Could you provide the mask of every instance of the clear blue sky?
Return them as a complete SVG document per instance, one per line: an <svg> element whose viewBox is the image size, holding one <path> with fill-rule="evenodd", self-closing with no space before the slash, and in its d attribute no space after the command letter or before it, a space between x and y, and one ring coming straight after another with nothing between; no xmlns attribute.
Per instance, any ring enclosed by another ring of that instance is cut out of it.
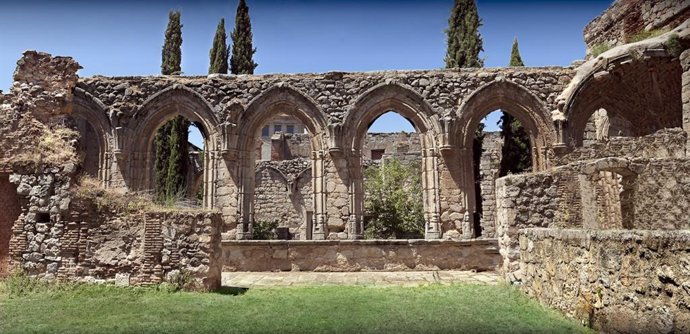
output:
<svg viewBox="0 0 690 334"><path fill-rule="evenodd" d="M24 50L33 49L74 57L84 68L78 73L82 76L101 75L151 75L160 73L161 48L169 9L178 9L182 11L183 34L182 70L187 75L206 75L208 68L208 54L218 20L225 16L228 34L232 31L237 0L216 1L171 0L167 1L101 0L0 0L0 89L8 91L16 61ZM444 34L453 0L399 1L367 0L330 1L324 0L247 0L250 10L258 66L256 73L287 73L340 71L364 71L394 69L424 69L443 68L446 42ZM538 1L478 0L478 12L484 23L480 29L484 42L485 67L507 66L513 38L518 38L523 59L528 66L568 65L574 60L583 58L585 53L582 31L585 25L610 5L608 0L544 0ZM372 131L413 130L402 119L385 115L372 126ZM495 129L495 120L488 120L487 129Z"/></svg>

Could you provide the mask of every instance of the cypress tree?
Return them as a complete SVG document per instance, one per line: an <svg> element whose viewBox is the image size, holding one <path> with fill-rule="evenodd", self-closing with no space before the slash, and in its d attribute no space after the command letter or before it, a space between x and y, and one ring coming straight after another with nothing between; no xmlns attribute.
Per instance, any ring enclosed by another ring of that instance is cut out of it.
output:
<svg viewBox="0 0 690 334"><path fill-rule="evenodd" d="M517 38L515 38L513 42L511 52L511 56L509 64L510 67L520 67L524 66L524 64L520 55L519 50Z"/></svg>
<svg viewBox="0 0 690 334"><path fill-rule="evenodd" d="M167 167L165 185L165 192L168 198L175 198L184 195L186 187L186 181L188 166L188 132L189 122L181 115L170 121L169 152L170 154L167 160Z"/></svg>
<svg viewBox="0 0 690 334"><path fill-rule="evenodd" d="M181 30L182 26L180 22L180 11L169 11L169 20L167 28L165 32L165 39L162 51L162 57L161 74L168 75L177 74L181 73L181 53L182 37Z"/></svg>
<svg viewBox="0 0 690 334"><path fill-rule="evenodd" d="M245 0L240 0L237 9L235 20L235 27L231 36L233 43L231 60L230 61L230 69L232 74L253 74L254 70L258 65L253 60L253 55L256 51L252 44L252 38L251 25L248 6L246 5Z"/></svg>
<svg viewBox="0 0 690 334"><path fill-rule="evenodd" d="M159 129L154 139L155 157L154 166L155 174L155 193L159 201L162 201L166 196L166 186L168 163L168 158L170 155L169 149L170 149L169 141L170 123L168 122Z"/></svg>
<svg viewBox="0 0 690 334"><path fill-rule="evenodd" d="M531 154L531 145L529 136L525 129L520 122L510 114L503 112L500 122L502 136L504 139L504 144L502 148L502 158L499 172L499 176L504 176L510 173L519 173L530 170L532 165ZM517 38L513 42L509 66L514 67L524 66L519 51Z"/></svg>
<svg viewBox="0 0 690 334"><path fill-rule="evenodd" d="M483 67L483 60L479 58L479 54L483 49L483 42L478 30L481 25L481 20L478 15L475 0L455 0L448 23L447 36L447 51L445 59L446 68Z"/></svg>
<svg viewBox="0 0 690 334"><path fill-rule="evenodd" d="M209 74L216 73L221 73L226 74L228 71L228 51L226 42L227 36L225 30L225 25L224 18L221 18L216 31L212 47L210 51L210 61Z"/></svg>
<svg viewBox="0 0 690 334"><path fill-rule="evenodd" d="M154 139L155 153L155 160L154 165L156 194L159 201L173 199L177 196L182 194L185 189L188 164L187 153L188 130L189 122L184 117L179 116L160 127ZM170 11L168 24L165 34L165 40L162 51L161 73L165 75L179 74L181 70L181 46L182 42L180 16L180 11Z"/></svg>
<svg viewBox="0 0 690 334"><path fill-rule="evenodd" d="M456 68L479 67L483 67L483 60L479 58L479 54L483 49L483 42L478 30L481 25L481 21L478 15L475 0L455 0L448 23L448 27L446 31L447 37L447 52L445 58L446 68ZM473 167L476 209L474 213L474 224L475 236L479 236L481 233L479 222L482 214L482 198L480 188L481 177L480 172L480 158L483 150L482 148L484 135L483 132L484 125L480 123L475 132L475 136L473 139Z"/></svg>

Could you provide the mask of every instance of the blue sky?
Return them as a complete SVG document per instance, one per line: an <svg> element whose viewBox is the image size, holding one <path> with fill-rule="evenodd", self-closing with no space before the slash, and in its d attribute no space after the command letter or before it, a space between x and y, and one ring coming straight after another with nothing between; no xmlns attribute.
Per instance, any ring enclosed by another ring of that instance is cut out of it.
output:
<svg viewBox="0 0 690 334"><path fill-rule="evenodd" d="M82 76L101 75L151 75L160 73L160 53L169 9L177 9L182 11L183 35L182 70L187 75L206 75L208 68L208 54L218 20L226 17L226 31L231 32L237 0L217 1L172 0L166 1L63 0L57 1L22 0L1 0L0 5L0 90L9 90L16 61L24 50L33 49L74 57L84 68L78 73ZM258 66L256 73L289 73L339 71L365 71L395 69L425 69L442 68L446 42L444 34L453 0L409 1L358 0L340 1L314 0L285 1L275 0L247 0L250 10ZM503 0L478 0L478 12L484 23L480 29L484 42L485 67L507 66L513 38L518 38L523 59L527 66L568 65L574 60L583 58L585 53L582 31L585 25L610 5L610 1L594 0L513 1ZM413 130L402 118L384 115L372 127L372 131ZM495 119L487 121L488 129L495 129Z"/></svg>

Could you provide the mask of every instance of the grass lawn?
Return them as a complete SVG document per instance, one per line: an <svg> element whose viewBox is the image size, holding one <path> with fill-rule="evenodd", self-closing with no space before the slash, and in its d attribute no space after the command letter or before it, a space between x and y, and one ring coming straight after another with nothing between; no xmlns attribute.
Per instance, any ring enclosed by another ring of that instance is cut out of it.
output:
<svg viewBox="0 0 690 334"><path fill-rule="evenodd" d="M513 288L506 286L462 285L433 285L417 287L382 287L348 286L257 289L239 292L231 289L214 293L175 293L154 288L122 288L109 285L69 285L65 287L42 288L23 293L10 292L7 283L0 283L0 333L52 332L65 333L204 333L208 332L245 333L435 333L463 332L467 333L590 332L578 324L565 318L554 311L545 309Z"/></svg>

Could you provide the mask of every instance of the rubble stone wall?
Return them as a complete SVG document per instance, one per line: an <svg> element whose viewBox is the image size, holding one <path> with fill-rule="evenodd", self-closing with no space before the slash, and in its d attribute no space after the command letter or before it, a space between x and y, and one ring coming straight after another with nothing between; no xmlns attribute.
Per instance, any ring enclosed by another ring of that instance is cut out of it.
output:
<svg viewBox="0 0 690 334"><path fill-rule="evenodd" d="M677 128L670 128L657 131L650 135L638 137L611 137L607 140L598 141L594 141L587 146L577 147L573 151L561 156L556 157L552 160L556 166L564 165L580 161L590 160L608 157L620 157L650 159L673 158L682 158L686 156L686 151L685 147L687 139L687 134L683 129Z"/></svg>
<svg viewBox="0 0 690 334"><path fill-rule="evenodd" d="M497 180L497 234L504 259L502 270L511 281L520 281L522 273L518 265L518 230L526 228L580 228L596 230L613 229L670 230L690 229L690 219L687 214L690 210L690 202L687 198L690 194L690 161L686 159L638 159L604 158L591 161L574 163L543 172L503 177Z"/></svg>
<svg viewBox="0 0 690 334"><path fill-rule="evenodd" d="M519 232L520 248L520 265L525 273L520 289L547 306L555 308L597 330L608 333L684 333L690 331L690 232L686 230L676 231L650 231L546 229L524 229Z"/></svg>
<svg viewBox="0 0 690 334"><path fill-rule="evenodd" d="M490 239L465 241L443 240L348 240L304 241L262 241L254 240L222 242L223 256L223 271L287 271L291 270L306 271L375 271L380 270L393 271L416 270L494 270L500 263L501 259L497 249L497 241Z"/></svg>
<svg viewBox="0 0 690 334"><path fill-rule="evenodd" d="M219 248L221 220L220 213L204 212L160 212L152 208L145 212L129 213L120 212L106 203L99 202L92 198L81 198L71 191L73 170L46 168L33 173L11 174L8 180L14 184L23 212L13 225L10 245L11 263L18 265L31 275L47 279L76 279L92 281L115 280L124 284L146 284L166 281L181 271L189 272L204 288L214 288L220 285Z"/></svg>
<svg viewBox="0 0 690 334"><path fill-rule="evenodd" d="M311 161L303 159L280 161L265 161L257 164L254 209L254 222L267 222L278 221L280 227L285 227L289 228L292 239L306 239L306 234L308 211L314 212L313 203Z"/></svg>
<svg viewBox="0 0 690 334"><path fill-rule="evenodd" d="M495 182L499 175L502 156L503 139L500 132L485 132L482 144L482 152L480 160L480 186L482 202L482 215L480 219L481 233L482 237L494 238L496 231L495 223L496 217L496 203Z"/></svg>
<svg viewBox="0 0 690 334"><path fill-rule="evenodd" d="M687 1L671 0L616 0L608 9L589 23L584 30L584 38L589 54L595 46L605 43L611 46L621 45L629 42L629 38L643 31L668 28L672 29L690 17L690 5Z"/></svg>

